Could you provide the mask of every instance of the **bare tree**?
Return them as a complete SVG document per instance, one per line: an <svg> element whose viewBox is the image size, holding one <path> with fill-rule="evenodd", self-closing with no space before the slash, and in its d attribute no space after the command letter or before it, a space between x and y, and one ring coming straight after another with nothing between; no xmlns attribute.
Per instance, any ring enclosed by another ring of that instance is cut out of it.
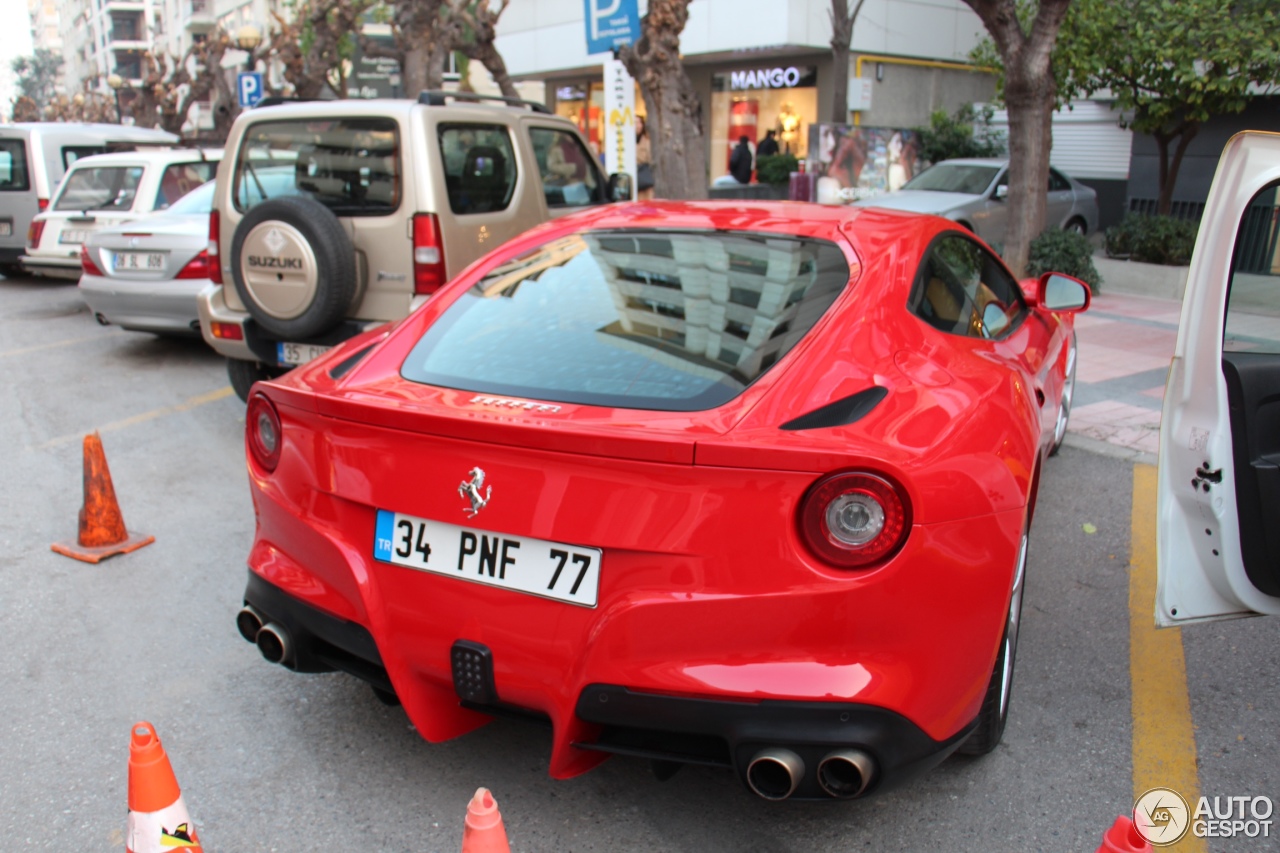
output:
<svg viewBox="0 0 1280 853"><path fill-rule="evenodd" d="M830 120L842 124L848 121L848 102L849 63L854 25L865 0L857 0L851 12L848 0L831 0L831 8L828 12L832 27L832 37L831 42L835 72L833 99Z"/></svg>
<svg viewBox="0 0 1280 853"><path fill-rule="evenodd" d="M1009 207L1004 258L1016 274L1022 275L1026 268L1031 240L1041 232L1045 222L1050 148L1052 141L1052 117L1056 100L1056 84L1050 61L1056 39L1071 0L1040 0L1027 30L1019 20L1017 0L964 0L977 14L990 34L1002 59L1005 73L1004 96L1009 118Z"/></svg>
<svg viewBox="0 0 1280 853"><path fill-rule="evenodd" d="M508 73L505 62L495 46L497 22L509 4L509 0L501 0L496 10L490 7L490 0L450 0L448 11L453 27L452 47L469 59L479 61L487 70L506 97L519 97L518 92Z"/></svg>
<svg viewBox="0 0 1280 853"><path fill-rule="evenodd" d="M687 21L689 0L651 0L648 12L641 21L641 35L634 45L623 47L618 55L640 86L647 108L647 122L652 138L656 197L676 199L703 199L708 193L707 142L703 125L701 101L683 66L680 53L680 36Z"/></svg>
<svg viewBox="0 0 1280 853"><path fill-rule="evenodd" d="M292 21L272 11L277 26L266 46L265 55L282 63L284 80L297 98L318 98L327 88L340 98L348 97L348 61L354 57L362 17L371 5L371 0L301 0L293 6Z"/></svg>
<svg viewBox="0 0 1280 853"><path fill-rule="evenodd" d="M399 63L405 92L415 94L424 89L439 89L442 85L446 64L456 36L450 24L442 17L442 12L449 0L391 0L390 22L395 45L388 47L360 34L360 46L365 56L395 58Z"/></svg>

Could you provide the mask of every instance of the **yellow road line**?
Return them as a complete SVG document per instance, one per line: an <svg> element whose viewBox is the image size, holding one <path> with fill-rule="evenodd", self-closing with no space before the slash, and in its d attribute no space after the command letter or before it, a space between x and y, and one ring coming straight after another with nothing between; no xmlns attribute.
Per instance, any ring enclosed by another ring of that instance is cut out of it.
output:
<svg viewBox="0 0 1280 853"><path fill-rule="evenodd" d="M1196 749L1180 628L1156 629L1154 623L1156 579L1156 506L1157 484L1156 467L1141 464L1134 467L1131 530L1132 554L1129 591L1130 667L1132 694L1132 753L1134 798L1154 787L1170 788L1182 794L1193 811L1200 795L1196 762ZM1169 850L1203 852L1208 850L1206 841L1189 833Z"/></svg>
<svg viewBox="0 0 1280 853"><path fill-rule="evenodd" d="M152 410L101 426L96 428L98 432L103 433L116 431L165 416L182 412L229 397L234 393L230 386L225 386L214 391L203 394L173 405ZM33 450L44 450L83 440L84 432L54 438L34 447Z"/></svg>
<svg viewBox="0 0 1280 853"><path fill-rule="evenodd" d="M74 345L88 341L103 340L123 334L123 330L109 330L85 336L44 343L27 347L0 352L0 357L18 356L40 351Z"/></svg>

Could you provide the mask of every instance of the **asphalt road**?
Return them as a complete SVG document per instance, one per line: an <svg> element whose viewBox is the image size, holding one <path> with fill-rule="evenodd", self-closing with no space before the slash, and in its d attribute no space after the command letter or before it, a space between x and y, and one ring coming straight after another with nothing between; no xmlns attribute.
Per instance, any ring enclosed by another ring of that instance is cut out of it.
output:
<svg viewBox="0 0 1280 853"><path fill-rule="evenodd" d="M399 710L379 704L367 686L342 674L301 676L267 664L234 628L254 521L243 468L243 406L229 393L222 362L198 340L175 341L99 327L71 285L0 279L0 360L7 386L0 398L0 622L5 631L0 694L0 850L123 850L129 730L137 720L154 722L169 752L206 851L456 851L467 801L478 785L495 791L515 851L849 851L853 850L1094 851L1105 827L1133 804L1128 591L1132 465L1068 447L1046 469L1035 527L1010 724L1001 747L984 759L952 759L922 779L882 796L846 804L766 803L744 791L729 773L687 767L669 782L657 783L644 762L618 758L573 781L554 781L545 774L550 739L540 729L502 720L448 744L426 744ZM1183 630L1202 794L1280 797L1280 685L1275 666L1280 619L1252 619ZM50 543L74 537L81 498L81 436L96 428L102 436L126 521L132 530L156 535L156 544L95 567L52 554ZM1273 838L1211 841L1211 851L1280 849Z"/></svg>

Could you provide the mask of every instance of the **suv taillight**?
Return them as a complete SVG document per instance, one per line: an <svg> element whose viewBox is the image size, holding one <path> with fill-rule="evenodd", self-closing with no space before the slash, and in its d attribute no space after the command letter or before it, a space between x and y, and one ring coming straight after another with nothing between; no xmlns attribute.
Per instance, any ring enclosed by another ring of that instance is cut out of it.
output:
<svg viewBox="0 0 1280 853"><path fill-rule="evenodd" d="M104 274L94 261L90 255L87 245L82 245L80 259L83 273L100 277Z"/></svg>
<svg viewBox="0 0 1280 853"><path fill-rule="evenodd" d="M831 474L814 484L804 498L800 506L799 524L804 542L823 560L841 568L866 568L883 561L896 552L905 540L911 527L910 506L900 488L878 475L859 472Z"/></svg>
<svg viewBox="0 0 1280 853"><path fill-rule="evenodd" d="M28 231L27 240L28 247L33 249L38 248L45 225L45 222L40 220L33 220L30 224Z"/></svg>
<svg viewBox="0 0 1280 853"><path fill-rule="evenodd" d="M219 246L220 236L220 218L217 209L210 212L208 243L204 254L207 265L207 276L213 283L221 285L223 283L221 271ZM188 277L200 277L192 275ZM180 273L179 277L183 277Z"/></svg>
<svg viewBox="0 0 1280 853"><path fill-rule="evenodd" d="M442 238L437 217L433 214L416 214L413 218L413 254L414 288L415 294L433 294L446 282Z"/></svg>
<svg viewBox="0 0 1280 853"><path fill-rule="evenodd" d="M276 409L272 403L264 394L258 393L251 397L246 414L246 440L252 458L267 472L273 472L279 463L282 445L282 435L281 422Z"/></svg>

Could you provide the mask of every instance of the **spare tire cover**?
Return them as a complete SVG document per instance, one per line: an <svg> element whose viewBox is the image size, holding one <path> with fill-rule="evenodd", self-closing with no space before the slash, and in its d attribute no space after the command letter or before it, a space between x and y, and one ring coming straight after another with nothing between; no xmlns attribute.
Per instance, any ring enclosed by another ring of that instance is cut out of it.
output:
<svg viewBox="0 0 1280 853"><path fill-rule="evenodd" d="M345 318L358 288L354 248L340 221L326 206L308 196L288 196L264 201L252 208L237 225L231 244L231 266L236 290L250 314L265 332L287 339L299 339L325 334Z"/></svg>

